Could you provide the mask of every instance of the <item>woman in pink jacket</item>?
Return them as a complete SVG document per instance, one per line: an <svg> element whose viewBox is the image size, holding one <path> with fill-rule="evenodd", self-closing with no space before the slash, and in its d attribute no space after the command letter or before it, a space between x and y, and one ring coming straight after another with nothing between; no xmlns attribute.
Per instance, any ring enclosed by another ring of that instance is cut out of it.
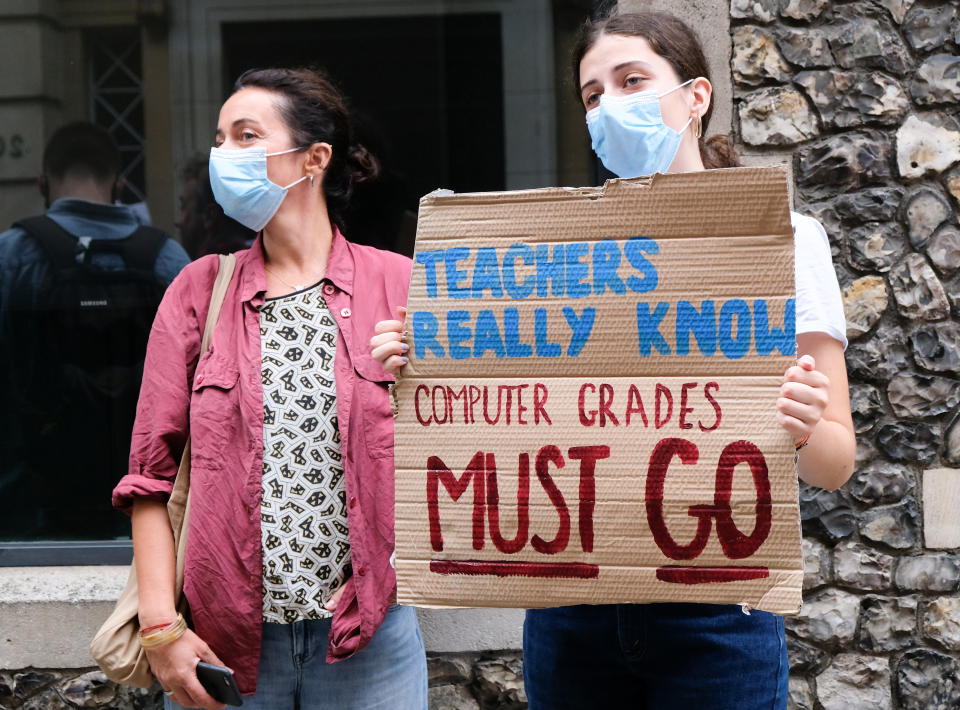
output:
<svg viewBox="0 0 960 710"><path fill-rule="evenodd" d="M237 253L237 264L208 353L200 355L200 340L219 258L208 255L187 267L167 290L150 337L128 473L114 491L114 505L132 513L141 627L169 641L146 652L151 667L167 694L167 707L222 708L200 685L195 670L199 660L230 668L249 708L427 708L427 681L424 649L413 608L394 606L395 576L390 560L393 549L393 425L387 389L393 378L368 354L375 323L390 317L406 298L411 263L404 257L349 243L339 231L354 183L376 174L376 161L351 139L349 118L342 98L325 78L308 70L269 69L245 72L221 110L209 170L215 196L227 214L260 234L251 248ZM174 604L174 548L165 508L188 434L191 439L191 499L184 586L192 623L183 633Z"/></svg>

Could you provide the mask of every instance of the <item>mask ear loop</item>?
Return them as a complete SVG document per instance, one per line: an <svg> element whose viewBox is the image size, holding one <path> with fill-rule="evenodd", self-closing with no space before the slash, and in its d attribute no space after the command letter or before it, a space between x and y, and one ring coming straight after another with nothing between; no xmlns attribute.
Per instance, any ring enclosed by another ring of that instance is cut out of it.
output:
<svg viewBox="0 0 960 710"><path fill-rule="evenodd" d="M282 189L287 190L296 185L308 179L309 175L304 175L304 176L282 188Z"/></svg>
<svg viewBox="0 0 960 710"><path fill-rule="evenodd" d="M287 150L271 153L266 153L264 157L271 157L290 153L302 150L306 148L296 147Z"/></svg>
<svg viewBox="0 0 960 710"><path fill-rule="evenodd" d="M658 99L663 97L693 82L693 78L686 81L663 93L658 95ZM702 133L701 117L697 116L697 121L696 138L698 141ZM685 132L693 120L692 115L679 132L681 134Z"/></svg>
<svg viewBox="0 0 960 710"><path fill-rule="evenodd" d="M669 90L658 95L658 98L661 98L693 82L695 79L690 79L682 83Z"/></svg>
<svg viewBox="0 0 960 710"><path fill-rule="evenodd" d="M303 150L301 147L297 147L273 153L269 153L265 154L265 157L271 157ZM313 177L309 175L304 175L299 179L282 188L282 189L287 190L305 180L310 179L311 185L313 184Z"/></svg>

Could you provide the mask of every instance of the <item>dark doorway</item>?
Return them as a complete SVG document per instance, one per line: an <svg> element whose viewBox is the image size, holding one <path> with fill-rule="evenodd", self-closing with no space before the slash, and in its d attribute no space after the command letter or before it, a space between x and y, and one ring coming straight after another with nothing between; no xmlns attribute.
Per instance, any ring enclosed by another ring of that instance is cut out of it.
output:
<svg viewBox="0 0 960 710"><path fill-rule="evenodd" d="M268 22L225 24L222 29L227 90L243 71L252 67L313 66L324 70L349 98L360 141L379 157L384 169L382 178L357 189L354 210L344 230L352 240L411 254L418 197L440 187L462 192L505 189L502 58L499 14L458 15Z"/></svg>

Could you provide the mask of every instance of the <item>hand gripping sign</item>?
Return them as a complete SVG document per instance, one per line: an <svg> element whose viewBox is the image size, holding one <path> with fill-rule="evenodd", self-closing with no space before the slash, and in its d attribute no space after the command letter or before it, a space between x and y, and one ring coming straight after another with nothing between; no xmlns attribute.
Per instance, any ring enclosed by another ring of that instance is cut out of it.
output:
<svg viewBox="0 0 960 710"><path fill-rule="evenodd" d="M396 388L396 562L399 601L418 605L535 607L582 603L677 601L736 603L780 613L796 612L800 607L802 572L794 451L788 435L776 424L775 407L782 375L795 358L793 243L785 170L743 168L610 182L602 188L427 196L421 203L406 325L411 357Z"/></svg>

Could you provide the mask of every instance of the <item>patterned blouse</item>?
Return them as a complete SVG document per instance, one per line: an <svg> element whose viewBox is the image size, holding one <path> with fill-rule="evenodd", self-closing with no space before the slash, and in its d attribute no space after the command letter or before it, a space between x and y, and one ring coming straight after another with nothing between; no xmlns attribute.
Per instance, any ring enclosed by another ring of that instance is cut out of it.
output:
<svg viewBox="0 0 960 710"><path fill-rule="evenodd" d="M263 621L285 623L332 616L323 604L343 584L349 573L350 553L345 489L336 404L336 387L333 368L338 328L322 296L320 283L306 289L266 301L260 313L260 321L264 407L264 446L261 515L261 532L263 551Z"/></svg>

